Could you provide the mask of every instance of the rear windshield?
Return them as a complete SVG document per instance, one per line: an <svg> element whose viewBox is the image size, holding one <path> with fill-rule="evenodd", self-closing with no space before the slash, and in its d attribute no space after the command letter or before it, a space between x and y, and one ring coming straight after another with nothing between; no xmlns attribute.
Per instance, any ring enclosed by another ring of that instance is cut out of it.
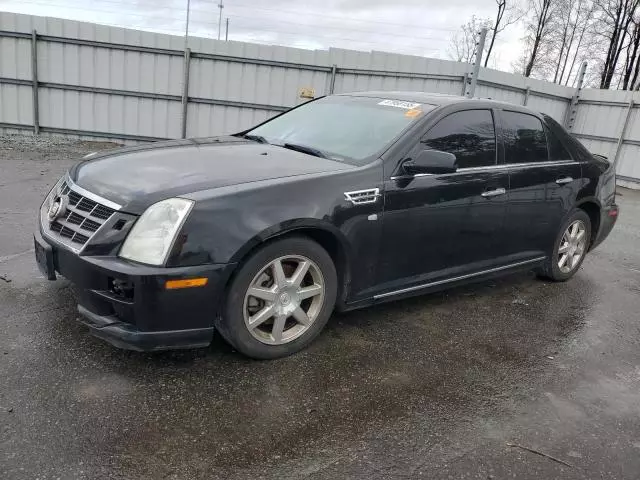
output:
<svg viewBox="0 0 640 480"><path fill-rule="evenodd" d="M287 143L301 145L319 150L331 158L358 165L368 163L374 155L381 153L405 130L424 115L434 109L434 105L413 102L367 97L345 96L330 96L309 103L288 112L248 132L248 134L262 137L270 143L280 145Z"/></svg>

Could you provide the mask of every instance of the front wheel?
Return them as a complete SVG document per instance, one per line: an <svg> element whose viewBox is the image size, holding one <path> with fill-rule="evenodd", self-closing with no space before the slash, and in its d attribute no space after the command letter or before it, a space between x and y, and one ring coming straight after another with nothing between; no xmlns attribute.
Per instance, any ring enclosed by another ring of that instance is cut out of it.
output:
<svg viewBox="0 0 640 480"><path fill-rule="evenodd" d="M335 305L337 290L337 274L332 259L320 245L305 237L291 237L275 241L258 250L240 267L229 288L223 316L217 322L218 329L225 339L243 354L256 359L272 359L289 355L302 349L316 337L329 319Z"/></svg>
<svg viewBox="0 0 640 480"><path fill-rule="evenodd" d="M566 281L574 275L582 264L589 246L589 240L591 237L591 222L589 216L583 210L575 210L562 225L556 239L551 257L546 260L541 275L545 278L555 281Z"/></svg>

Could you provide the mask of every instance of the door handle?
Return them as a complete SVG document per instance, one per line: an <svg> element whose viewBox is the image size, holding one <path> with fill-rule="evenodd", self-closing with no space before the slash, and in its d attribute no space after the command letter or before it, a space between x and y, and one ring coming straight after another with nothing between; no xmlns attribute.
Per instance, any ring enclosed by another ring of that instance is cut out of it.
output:
<svg viewBox="0 0 640 480"><path fill-rule="evenodd" d="M560 178L556 180L556 183L560 185L567 184L573 181L573 178L569 176L568 177Z"/></svg>
<svg viewBox="0 0 640 480"><path fill-rule="evenodd" d="M486 191L481 194L482 197L488 198L503 195L507 192L505 188L496 188L498 189L490 190Z"/></svg>

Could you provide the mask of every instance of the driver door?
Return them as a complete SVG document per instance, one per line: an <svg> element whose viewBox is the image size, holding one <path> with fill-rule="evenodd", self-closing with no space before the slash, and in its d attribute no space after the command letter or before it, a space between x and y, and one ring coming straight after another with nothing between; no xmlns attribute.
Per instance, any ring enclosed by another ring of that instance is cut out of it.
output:
<svg viewBox="0 0 640 480"><path fill-rule="evenodd" d="M509 174L498 166L498 144L493 112L489 109L475 109L454 112L442 118L423 135L400 163L400 169L386 173L382 240L378 279L382 291L390 295L399 290L434 283L441 284L452 278L489 269L500 263L505 241L503 234L509 184ZM440 150L456 155L458 169L455 173L439 174L409 174L402 170L401 164L414 158L424 149Z"/></svg>

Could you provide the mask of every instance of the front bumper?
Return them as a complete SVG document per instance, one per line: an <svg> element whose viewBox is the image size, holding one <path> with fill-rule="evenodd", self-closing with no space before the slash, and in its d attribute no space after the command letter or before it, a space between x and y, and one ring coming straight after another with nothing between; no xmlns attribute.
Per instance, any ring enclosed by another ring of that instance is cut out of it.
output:
<svg viewBox="0 0 640 480"><path fill-rule="evenodd" d="M168 268L147 266L109 256L82 256L35 232L35 241L53 252L50 256L54 270L72 283L79 302L78 308L82 322L90 328L92 334L120 348L143 351L204 347L210 343L214 332L214 320L218 314L225 285L234 265L221 264ZM165 285L168 280L196 278L207 277L207 284L201 287L166 290Z"/></svg>
<svg viewBox="0 0 640 480"><path fill-rule="evenodd" d="M210 342L213 334L213 327L181 330L157 331L141 331L133 326L119 320L114 316L102 316L94 313L82 305L78 305L78 310L83 319L83 323L89 327L92 334L97 337L110 343L118 348L141 351L154 351L174 349L206 347Z"/></svg>

